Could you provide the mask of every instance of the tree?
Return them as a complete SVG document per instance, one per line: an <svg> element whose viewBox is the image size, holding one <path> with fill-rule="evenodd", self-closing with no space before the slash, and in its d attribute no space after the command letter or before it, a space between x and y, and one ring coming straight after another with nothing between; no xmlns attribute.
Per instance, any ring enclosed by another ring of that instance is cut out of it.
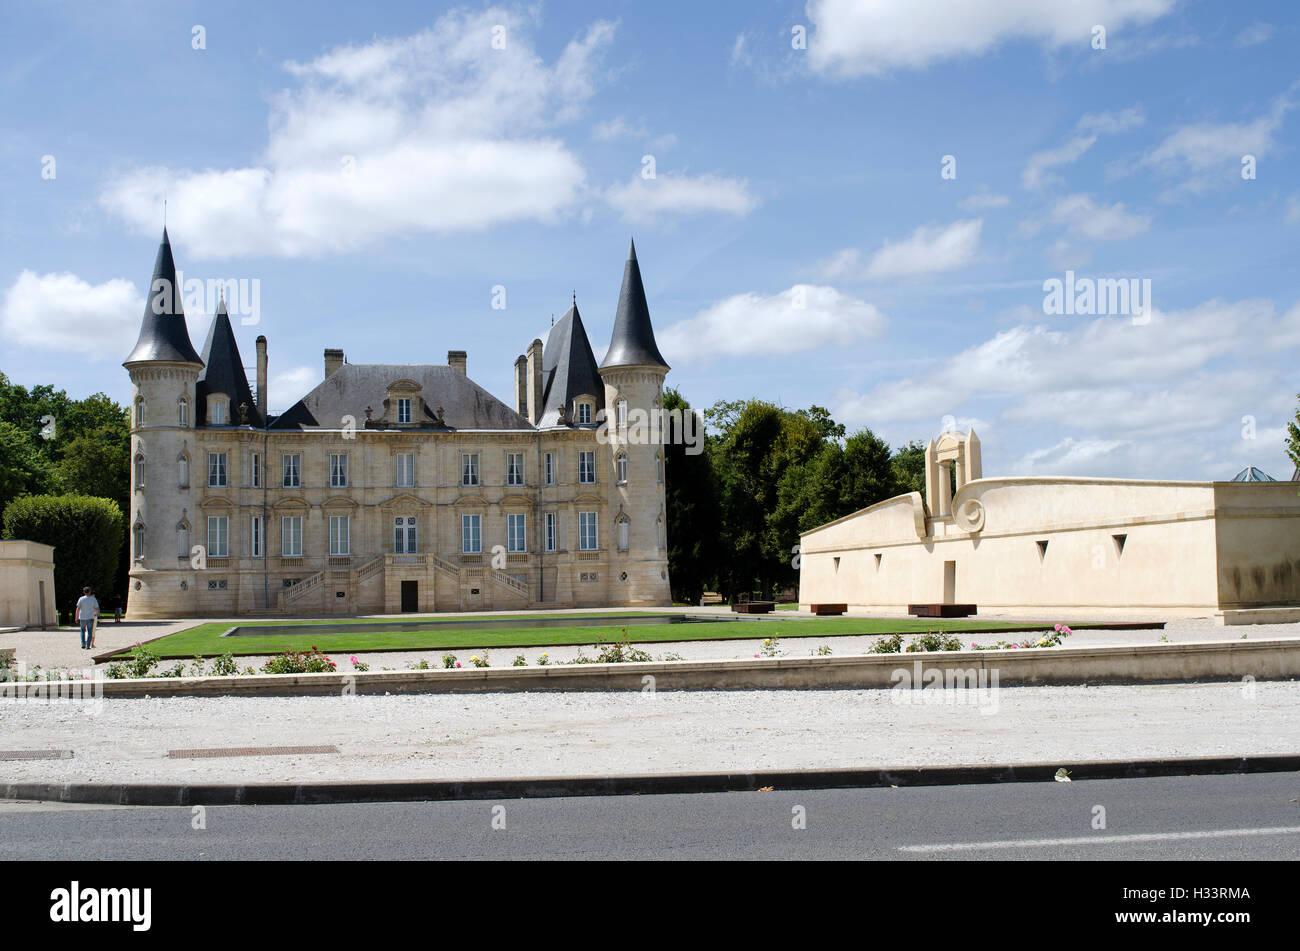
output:
<svg viewBox="0 0 1300 951"><path fill-rule="evenodd" d="M111 601L122 594L114 588L119 552L123 544L125 521L116 503L110 500L77 495L30 495L12 501L4 510L4 538L23 539L54 546L54 574L56 605L60 613L70 617L83 586L90 585L103 603Z"/></svg>
<svg viewBox="0 0 1300 951"><path fill-rule="evenodd" d="M1296 412L1295 419L1287 424L1287 434L1286 451L1293 464L1300 469L1300 407ZM1296 397L1300 401L1300 393Z"/></svg>
<svg viewBox="0 0 1300 951"><path fill-rule="evenodd" d="M924 494L925 488L924 460L925 446L920 440L914 440L896 450L891 461L897 494L902 494L915 491Z"/></svg>
<svg viewBox="0 0 1300 951"><path fill-rule="evenodd" d="M0 420L0 514L13 499L23 496L50 492L55 488L57 475L53 466L42 453L29 433L8 421Z"/></svg>
<svg viewBox="0 0 1300 951"><path fill-rule="evenodd" d="M673 600L698 604L707 585L715 579L718 554L719 514L717 487L709 442L701 430L698 435L702 452L690 455L681 434L672 423L665 433L664 455L668 558ZM680 410L684 418L690 411L690 405L676 389L669 388L664 393L663 408L668 411Z"/></svg>

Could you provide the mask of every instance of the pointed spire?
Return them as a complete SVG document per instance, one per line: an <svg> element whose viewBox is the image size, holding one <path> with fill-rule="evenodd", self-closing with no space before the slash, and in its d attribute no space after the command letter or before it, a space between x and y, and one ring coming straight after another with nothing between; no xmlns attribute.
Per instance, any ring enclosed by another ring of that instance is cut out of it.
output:
<svg viewBox="0 0 1300 951"><path fill-rule="evenodd" d="M262 421L249 385L223 296L210 326L203 353L204 369L200 372L196 390L198 419L207 419L207 399L213 395L225 395L230 409L230 420L239 419L235 409L242 404L247 404L248 423L260 428Z"/></svg>
<svg viewBox="0 0 1300 951"><path fill-rule="evenodd" d="M667 365L657 348L634 244L632 241L629 249L610 346L600 368L620 366L657 366L667 369Z"/></svg>
<svg viewBox="0 0 1300 951"><path fill-rule="evenodd" d="M147 290L145 308L139 337L135 346L123 365L154 361L188 363L202 365L202 361L194 349L188 336L182 302L182 289L179 285L168 233L165 226L156 259L152 280Z"/></svg>

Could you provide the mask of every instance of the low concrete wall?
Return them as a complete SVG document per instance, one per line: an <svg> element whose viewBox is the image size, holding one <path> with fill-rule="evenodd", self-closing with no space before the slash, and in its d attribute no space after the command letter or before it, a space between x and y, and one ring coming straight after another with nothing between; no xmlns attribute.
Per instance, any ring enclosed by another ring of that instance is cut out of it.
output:
<svg viewBox="0 0 1300 951"><path fill-rule="evenodd" d="M553 691L600 691L894 688L923 678L987 689L991 687L1054 684L1169 682L1291 679L1300 676L1300 639L1267 640L986 651L967 651L819 657L570 665L523 668L368 672L101 681L104 697L220 696ZM37 688L47 691L58 684L0 683L0 700L22 696Z"/></svg>

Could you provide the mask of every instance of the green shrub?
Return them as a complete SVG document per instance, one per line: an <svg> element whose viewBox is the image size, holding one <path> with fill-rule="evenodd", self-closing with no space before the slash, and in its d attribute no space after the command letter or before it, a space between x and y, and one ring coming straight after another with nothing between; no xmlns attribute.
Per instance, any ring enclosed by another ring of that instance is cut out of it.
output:
<svg viewBox="0 0 1300 951"><path fill-rule="evenodd" d="M528 666L525 656L521 654L516 656L512 664L515 667L523 667Z"/></svg>
<svg viewBox="0 0 1300 951"><path fill-rule="evenodd" d="M598 643L595 647L597 654L594 662L601 663L646 662L652 660L651 656L646 652L633 646L627 636L626 629L623 629L623 637L618 641L610 644Z"/></svg>
<svg viewBox="0 0 1300 951"><path fill-rule="evenodd" d="M70 620L83 587L91 586L103 606L118 597L114 587L119 553L124 540L125 521L117 505L112 500L79 495L35 495L16 499L7 505L3 514L4 538L33 541L54 546L54 574L56 607L60 614Z"/></svg>
<svg viewBox="0 0 1300 951"><path fill-rule="evenodd" d="M215 676L233 676L239 674L239 668L231 653L226 653L217 658L213 661L213 665L211 673Z"/></svg>
<svg viewBox="0 0 1300 951"><path fill-rule="evenodd" d="M292 674L326 672L333 672L336 668L335 662L319 652L314 645L309 652L287 651L271 658L262 666L262 672L272 674Z"/></svg>
<svg viewBox="0 0 1300 951"><path fill-rule="evenodd" d="M445 669L451 669L457 667L457 659L455 655L445 654L442 658L442 664Z"/></svg>
<svg viewBox="0 0 1300 951"><path fill-rule="evenodd" d="M875 642L869 652L879 654L898 653L902 651L902 644L903 640L901 634L895 634L882 638Z"/></svg>
<svg viewBox="0 0 1300 951"><path fill-rule="evenodd" d="M470 658L470 661L473 666L477 668L486 668L490 666L488 658L488 652L485 650L482 657L475 655Z"/></svg>
<svg viewBox="0 0 1300 951"><path fill-rule="evenodd" d="M906 652L958 651L964 649L961 640L955 635L943 632L929 631L917 637L907 646Z"/></svg>

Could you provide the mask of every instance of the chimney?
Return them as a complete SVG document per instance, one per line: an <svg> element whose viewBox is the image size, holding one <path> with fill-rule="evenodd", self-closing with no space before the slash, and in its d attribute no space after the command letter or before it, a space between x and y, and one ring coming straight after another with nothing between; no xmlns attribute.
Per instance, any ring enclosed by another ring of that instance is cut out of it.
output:
<svg viewBox="0 0 1300 951"><path fill-rule="evenodd" d="M448 365L459 372L463 375L467 375L467 355L466 351L460 350L449 350L447 359Z"/></svg>
<svg viewBox="0 0 1300 951"><path fill-rule="evenodd" d="M334 373L341 368L345 361L344 351L340 349L325 348L324 353L324 362L325 378L327 379Z"/></svg>
<svg viewBox="0 0 1300 951"><path fill-rule="evenodd" d="M267 356L267 338L263 335L259 335L256 339L256 402L258 411L264 422L267 415L267 373L268 369Z"/></svg>
<svg viewBox="0 0 1300 951"><path fill-rule="evenodd" d="M525 356L519 355L514 363L515 375L515 395L516 413L529 419L527 393L527 360Z"/></svg>
<svg viewBox="0 0 1300 951"><path fill-rule="evenodd" d="M534 424L539 421L542 413L542 376L543 346L540 339L535 339L529 346L527 354L527 395L528 417Z"/></svg>

